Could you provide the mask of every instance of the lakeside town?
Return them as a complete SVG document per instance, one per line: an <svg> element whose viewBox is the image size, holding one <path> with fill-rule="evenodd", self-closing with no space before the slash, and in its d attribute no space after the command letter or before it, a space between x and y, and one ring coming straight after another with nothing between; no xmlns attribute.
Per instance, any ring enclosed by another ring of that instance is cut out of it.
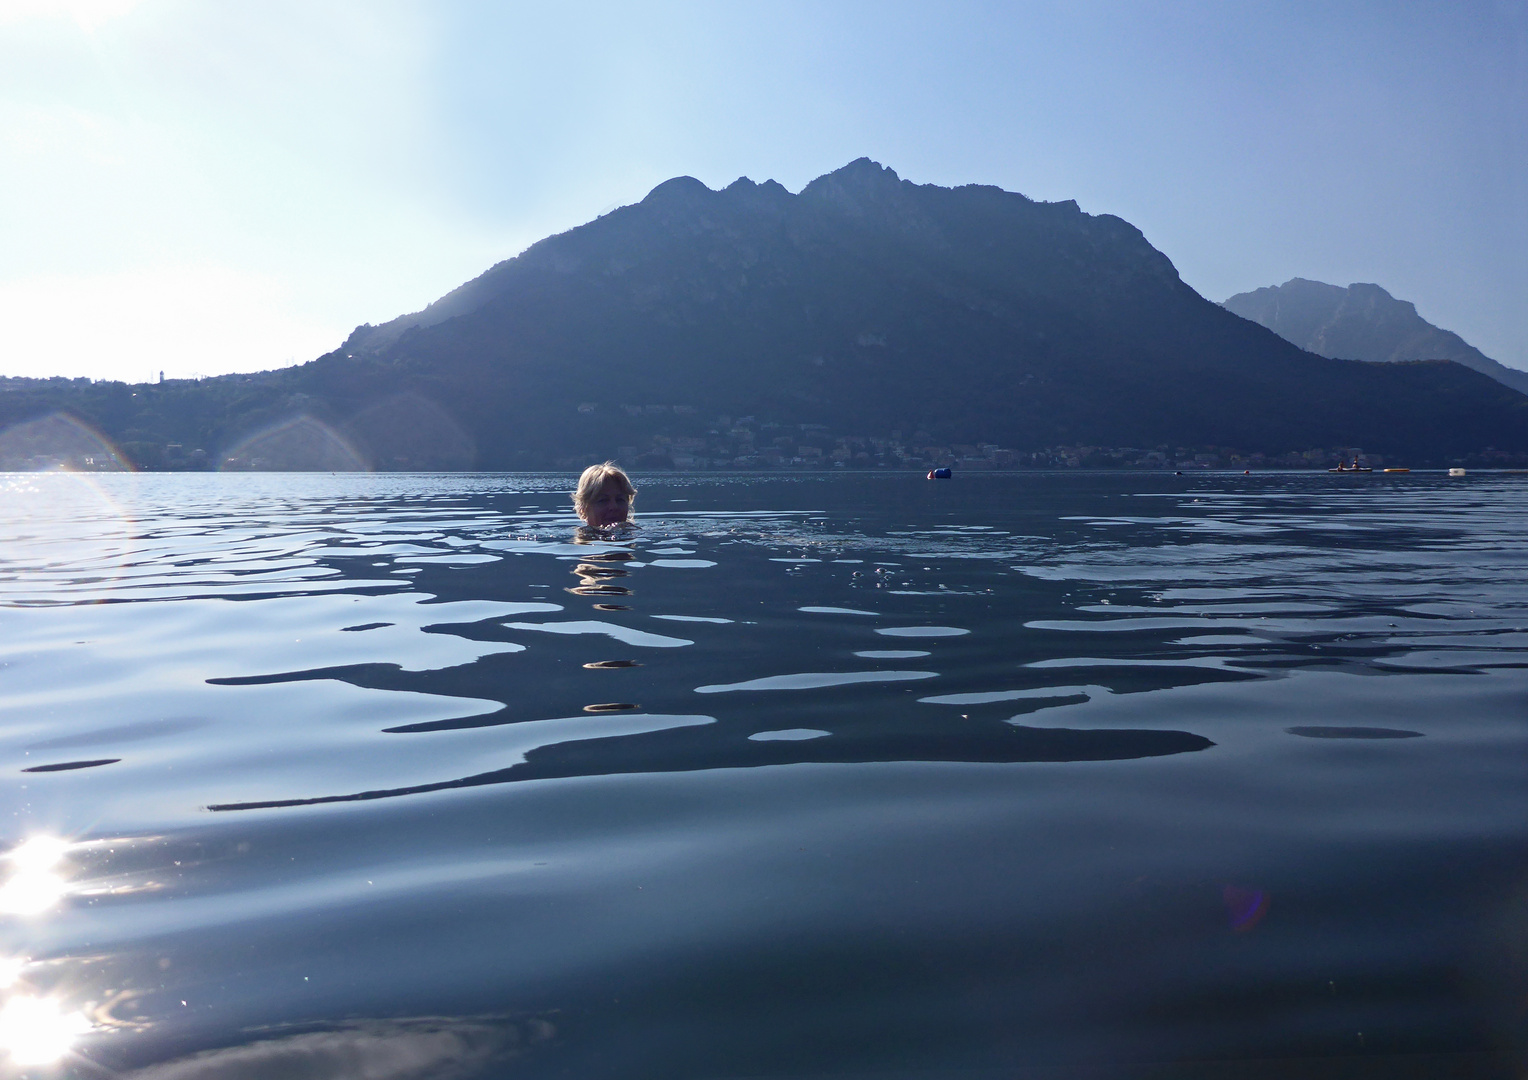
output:
<svg viewBox="0 0 1528 1080"><path fill-rule="evenodd" d="M929 432L893 430L882 436L845 435L815 423L784 424L748 416L735 418L721 414L702 435L655 434L645 443L618 446L617 459L639 468L692 470L955 469L966 471L997 471L1021 469L1327 469L1340 463L1382 469L1386 459L1357 447L1319 447L1273 455L1216 446L1111 447L1085 444L1057 445L1035 450L1012 449L988 442L939 442ZM652 416L660 410L682 416L694 411L682 406L622 406L628 416ZM1488 452L1502 466L1516 464L1518 456ZM577 458L557 462L560 467L581 467ZM585 404L579 410L592 411L594 406Z"/></svg>
<svg viewBox="0 0 1528 1080"><path fill-rule="evenodd" d="M942 469L966 472L1045 469L1208 470L1325 470L1339 466L1372 469L1412 465L1352 446L1317 447L1272 454L1222 446L1117 447L1087 444L1060 444L1037 449L1015 449L988 442L944 442L925 430L893 430L878 436L844 434L819 423L787 423L750 416L717 415L708 424L692 407L681 405L621 406L619 416L588 416L598 407L587 403L578 407L586 422L598 419L609 423L610 434L597 441L601 428L587 428L569 440L580 452L554 458L528 458L511 470L576 470L612 452L619 463L638 470L720 471ZM78 422L22 425L0 434L0 471L74 470L89 471L442 471L439 462L396 455L375 460L349 446L342 431L308 417L242 443L231 453L222 455L186 444L131 441L115 447ZM1488 468L1528 468L1528 455L1487 449L1445 463ZM329 446L346 446L344 456L306 454L298 439L313 440L315 433ZM65 446L56 439L60 427L69 435ZM611 447L612 437L630 440Z"/></svg>
<svg viewBox="0 0 1528 1080"><path fill-rule="evenodd" d="M1082 444L1053 446L1035 450L1010 449L993 443L940 443L927 433L893 431L882 437L833 434L825 425L760 423L748 416L735 421L726 418L704 436L654 436L646 446L627 445L617 448L618 458L641 468L749 470L754 469L911 469L949 468L970 471L1082 468L1107 469L1325 468L1356 460L1368 467L1383 467L1384 458L1353 447L1316 448L1279 455L1247 454L1228 447L1111 447Z"/></svg>

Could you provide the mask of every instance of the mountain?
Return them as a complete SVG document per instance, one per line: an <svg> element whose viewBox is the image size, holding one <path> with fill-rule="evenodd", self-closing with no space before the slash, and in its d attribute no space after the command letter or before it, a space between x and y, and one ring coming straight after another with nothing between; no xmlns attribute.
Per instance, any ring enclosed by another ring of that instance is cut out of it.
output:
<svg viewBox="0 0 1528 1080"><path fill-rule="evenodd" d="M791 193L776 183L741 179L718 192L687 176L662 183L641 202L534 245L415 314L355 331L340 350L318 362L326 387L375 368L472 387L470 399L451 401L494 457L518 446L607 448L641 441L641 430L620 408L680 404L702 416L752 414L864 436L924 430L935 442L998 443L1023 449L1066 443L1113 446L1214 445L1276 453L1316 446L1355 445L1390 453L1435 456L1481 446L1525 448L1528 401L1450 363L1380 367L1317 358L1211 303L1182 282L1170 260L1121 218L1083 213L1074 202L1044 203L993 187L916 185L862 158Z"/></svg>
<svg viewBox="0 0 1528 1080"><path fill-rule="evenodd" d="M1447 359L1484 374L1520 392L1528 395L1528 372L1506 366L1480 352L1455 333L1441 329L1420 317L1413 303L1397 299L1377 284L1354 283L1345 288L1295 277L1281 286L1267 287L1229 297L1222 305L1239 316L1261 324L1299 347L1323 356L1375 362Z"/></svg>
<svg viewBox="0 0 1528 1080"><path fill-rule="evenodd" d="M741 179L718 191L686 176L663 182L642 200L533 245L416 313L354 331L339 349L301 366L255 375L131 387L115 384L0 386L0 425L61 408L110 436L137 462L175 464L202 448L213 461L332 468L527 468L598 460L770 462L783 457L912 463L935 447L994 444L1019 452L1061 447L1228 449L1272 455L1354 445L1420 466L1491 452L1528 456L1528 398L1454 362L1374 364L1320 357L1198 295L1128 221L987 186L921 186L862 158L791 193L779 184Z"/></svg>

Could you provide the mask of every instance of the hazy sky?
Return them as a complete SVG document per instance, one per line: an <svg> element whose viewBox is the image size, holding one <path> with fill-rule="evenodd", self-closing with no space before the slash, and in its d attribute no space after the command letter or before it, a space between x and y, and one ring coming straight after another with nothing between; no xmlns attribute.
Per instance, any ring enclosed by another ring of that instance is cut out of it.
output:
<svg viewBox="0 0 1528 1080"><path fill-rule="evenodd" d="M1300 276L1341 284L1375 281L1502 362L1528 368L1528 3L1523 0L1023 3L769 2L408 3L368 0L0 0L0 374L145 378L264 369L308 360L335 347L355 325L415 310L501 259L686 173L716 188L742 175L795 189L863 154L920 183L986 183L1127 218L1172 259L1186 281L1211 299Z"/></svg>

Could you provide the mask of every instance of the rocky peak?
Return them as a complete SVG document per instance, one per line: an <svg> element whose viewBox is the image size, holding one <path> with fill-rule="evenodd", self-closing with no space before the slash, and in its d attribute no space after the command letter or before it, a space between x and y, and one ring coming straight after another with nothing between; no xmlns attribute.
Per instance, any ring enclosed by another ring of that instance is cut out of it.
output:
<svg viewBox="0 0 1528 1080"><path fill-rule="evenodd" d="M913 186L901 180L895 170L863 157L810 182L801 192L801 198L839 206L854 213L863 214L874 204L882 204L898 200L904 188Z"/></svg>
<svg viewBox="0 0 1528 1080"><path fill-rule="evenodd" d="M698 179L687 175L672 178L661 183L650 191L640 204L648 206L684 206L716 194Z"/></svg>
<svg viewBox="0 0 1528 1080"><path fill-rule="evenodd" d="M1507 367L1481 353L1456 334L1430 324L1419 315L1413 303L1395 298L1386 289L1374 283L1353 283L1345 288L1295 277L1280 286L1262 288L1228 298L1222 305L1231 312L1264 326L1298 346L1324 356L1378 362L1449 359L1488 376L1520 392L1528 394L1528 373Z"/></svg>

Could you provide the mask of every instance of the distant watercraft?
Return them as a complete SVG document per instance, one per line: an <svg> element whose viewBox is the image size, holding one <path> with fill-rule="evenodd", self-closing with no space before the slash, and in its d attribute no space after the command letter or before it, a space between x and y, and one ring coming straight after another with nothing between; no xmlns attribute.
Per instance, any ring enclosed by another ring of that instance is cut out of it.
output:
<svg viewBox="0 0 1528 1080"><path fill-rule="evenodd" d="M952 478L952 470L948 467L941 467L929 471L927 475L927 479L948 479Z"/></svg>
<svg viewBox="0 0 1528 1080"><path fill-rule="evenodd" d="M1408 473L1412 470L1403 467L1401 468L1387 468L1383 469L1383 473Z"/></svg>
<svg viewBox="0 0 1528 1080"><path fill-rule="evenodd" d="M1371 467L1360 466L1358 459L1355 458L1351 465L1340 462L1336 467L1330 468L1326 471L1333 473L1371 473L1375 470Z"/></svg>

